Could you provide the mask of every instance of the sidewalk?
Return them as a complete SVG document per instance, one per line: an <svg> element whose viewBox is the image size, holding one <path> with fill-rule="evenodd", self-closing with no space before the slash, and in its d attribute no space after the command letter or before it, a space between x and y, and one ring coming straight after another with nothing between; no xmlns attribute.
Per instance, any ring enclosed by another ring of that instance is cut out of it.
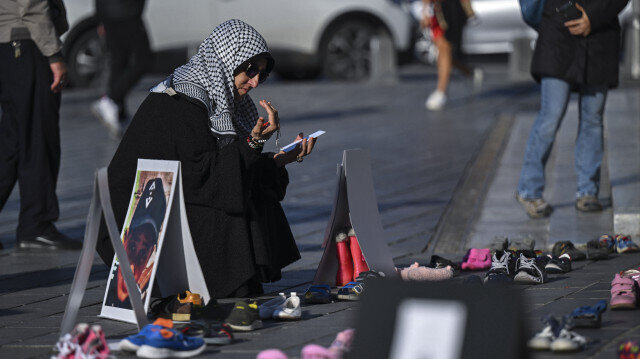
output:
<svg viewBox="0 0 640 359"><path fill-rule="evenodd" d="M535 235L540 248L561 239L582 243L603 233L613 233L618 189L625 186L627 195L638 182L639 171L631 169L622 175L608 167L612 189L603 193L614 204L602 213L583 218L575 214L570 196L574 191L563 192L560 185L571 185L573 151L564 149L572 144L575 131L574 113L569 113L559 135L552 166L554 180L547 198L557 209L549 220L529 221L513 199L514 179L517 175L521 153L537 101L537 88L530 84L503 84L504 73L487 71L487 82L482 93L473 98L465 92L463 83L454 81L450 106L438 114L424 111L424 98L435 79L432 73L411 70L402 74L401 85L379 87L324 83L277 83L251 94L255 100L265 97L282 106L284 140L301 130L307 133L320 129L328 131L309 160L290 170L291 184L283 205L303 258L286 269L283 280L264 287L272 295L281 291L302 293L312 280L322 252L320 246L331 208L335 187L335 167L345 148L368 148L371 153L375 187L386 239L397 266L408 265L414 259L426 264L429 259L422 250L431 238L437 253L458 260L466 247L486 245L496 235ZM23 358L48 356L59 335L58 330L79 253L24 253L11 248L17 208L15 195L0 216L0 239L6 248L0 255L0 357ZM109 139L97 122L86 113L86 105L95 95L77 92L63 98L63 167L60 180L61 222L65 233L81 238L91 189L93 169L107 164L118 142ZM354 326L358 302L335 302L330 304L303 307L303 320L296 322L266 322L265 329L237 335L238 343L221 347L210 346L200 357L215 358L254 358L259 351L271 347L282 348L292 359L299 357L300 349L309 342L328 346L339 330ZM564 314L576 307L609 298L610 281L614 273L640 264L640 254L614 256L609 261L575 263L573 271L542 286L521 288L530 305L525 316L534 332L540 328L539 317L546 313ZM496 114L515 113L514 122L504 134L505 145L486 170L488 179L476 208L467 208L467 232L457 238L459 243L437 243L438 228L456 213L449 211L464 180L496 123ZM574 357L613 357L615 343L622 339L640 339L639 310L624 312L606 312L603 318L603 328L582 333L599 341ZM133 325L98 318L106 283L107 269L96 257L78 321L101 324L111 341L136 332ZM638 141L639 135L623 129L636 123L640 96L637 86L612 91L608 105L606 122L616 121L617 131ZM629 145L618 148L639 155L637 144L617 134L615 140ZM229 310L235 299L221 300L221 311ZM147 94L142 89L136 92L132 107ZM437 251L440 245L460 249L443 252ZM552 355L541 353L534 358L546 358ZM626 214L634 215L632 202Z"/></svg>

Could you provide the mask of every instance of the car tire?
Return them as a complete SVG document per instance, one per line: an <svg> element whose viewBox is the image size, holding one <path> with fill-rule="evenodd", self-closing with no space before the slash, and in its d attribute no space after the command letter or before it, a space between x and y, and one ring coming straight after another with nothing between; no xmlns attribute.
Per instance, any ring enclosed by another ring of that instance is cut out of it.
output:
<svg viewBox="0 0 640 359"><path fill-rule="evenodd" d="M69 82L70 86L82 88L100 86L104 81L106 77L107 63L107 58L105 45L98 35L96 28L91 27L80 34L71 45L66 55L67 59L68 72Z"/></svg>
<svg viewBox="0 0 640 359"><path fill-rule="evenodd" d="M377 28L371 23L361 20L349 20L342 21L331 27L327 32L322 43L321 51L322 55L322 67L324 76L330 79L341 80L362 80L368 78L371 67L371 58L372 56L370 44L371 39L375 36Z"/></svg>

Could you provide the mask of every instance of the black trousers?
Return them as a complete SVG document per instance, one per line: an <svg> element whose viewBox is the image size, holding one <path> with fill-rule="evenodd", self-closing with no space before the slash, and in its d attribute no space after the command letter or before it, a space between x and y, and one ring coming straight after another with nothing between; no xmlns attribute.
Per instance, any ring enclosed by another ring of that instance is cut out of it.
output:
<svg viewBox="0 0 640 359"><path fill-rule="evenodd" d="M60 146L59 123L60 94L54 94L50 88L53 78L48 61L41 53L32 40L20 40L20 56L16 57L15 48L12 43L0 43L0 100L2 112L0 120L0 212L4 206L17 181L19 183L20 195L20 211L17 232L17 237L22 238L46 233L54 228L52 223L59 217L58 199L55 192L60 163Z"/></svg>
<svg viewBox="0 0 640 359"><path fill-rule="evenodd" d="M144 24L141 18L133 17L129 18L116 20L104 19L103 23L105 31L107 48L111 56L111 64L107 95L123 110L125 97L133 87L150 67L152 58L147 35Z"/></svg>

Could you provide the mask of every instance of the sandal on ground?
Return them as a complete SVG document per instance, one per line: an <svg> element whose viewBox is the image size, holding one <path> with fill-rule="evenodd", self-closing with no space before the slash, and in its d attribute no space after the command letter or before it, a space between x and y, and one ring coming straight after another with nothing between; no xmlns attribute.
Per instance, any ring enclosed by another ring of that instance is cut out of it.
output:
<svg viewBox="0 0 640 359"><path fill-rule="evenodd" d="M601 325L601 314L606 310L607 306L607 302L604 300L600 300L596 305L592 306L582 306L575 309L570 315L572 317L575 327L594 328L599 328Z"/></svg>
<svg viewBox="0 0 640 359"><path fill-rule="evenodd" d="M337 294L337 298L343 300L358 300L360 296L364 291L363 283L359 282L349 282L343 287L339 289Z"/></svg>
<svg viewBox="0 0 640 359"><path fill-rule="evenodd" d="M611 309L635 309L637 301L638 285L632 278L621 276L618 272L615 276L612 282L610 303Z"/></svg>
<svg viewBox="0 0 640 359"><path fill-rule="evenodd" d="M304 294L304 302L307 304L326 304L331 302L331 288L327 285L311 285Z"/></svg>

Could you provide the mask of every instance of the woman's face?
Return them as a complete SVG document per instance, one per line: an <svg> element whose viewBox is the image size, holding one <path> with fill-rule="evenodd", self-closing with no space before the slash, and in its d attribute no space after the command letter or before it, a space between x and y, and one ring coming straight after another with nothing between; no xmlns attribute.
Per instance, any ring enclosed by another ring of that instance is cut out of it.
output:
<svg viewBox="0 0 640 359"><path fill-rule="evenodd" d="M267 60L264 58L259 58L254 60L253 60L250 66L252 67L257 67L258 70L256 75L250 78L247 74L246 70L241 72L234 77L235 90L235 98L237 102L252 89L258 86L260 79L260 74L265 72L267 64Z"/></svg>

